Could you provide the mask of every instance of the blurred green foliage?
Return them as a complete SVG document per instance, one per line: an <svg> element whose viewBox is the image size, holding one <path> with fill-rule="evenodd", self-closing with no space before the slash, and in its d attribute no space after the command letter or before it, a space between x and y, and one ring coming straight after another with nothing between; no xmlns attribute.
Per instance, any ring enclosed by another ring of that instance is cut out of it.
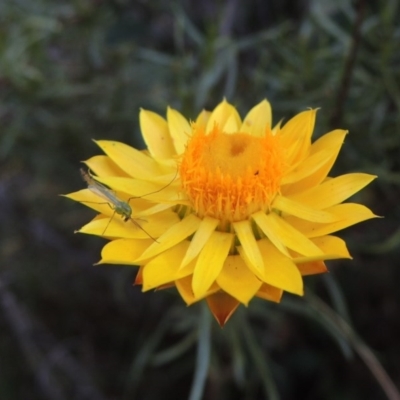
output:
<svg viewBox="0 0 400 400"><path fill-rule="evenodd" d="M79 177L79 162L97 153L91 138L119 140L143 148L138 125L138 110L142 107L164 114L168 104L192 118L204 107L212 108L225 96L243 113L265 97L272 102L275 123L309 107L320 107L316 136L336 127L351 130L334 172L360 171L378 174L380 179L363 191L358 199L386 219L369 221L344 232L354 261L330 263L330 278L306 278L307 286L331 304L376 352L396 384L400 383L400 295L397 288L400 277L398 265L400 205L400 13L398 0L384 2L339 0L281 1L194 1L98 0L53 1L4 0L0 2L0 216L1 220L0 265L0 399L159 399L171 392L176 399L188 397L193 374L198 306L187 308L172 292L144 293L131 286L136 270L124 267L91 266L99 259L101 240L72 234L91 217L91 212L58 196L84 186ZM240 326L240 314L222 331L214 327L214 350L206 395L207 399L263 399L263 379L253 371L267 366L247 362L254 354L269 354L269 367L281 399L385 399L378 384L344 341L317 318L307 315L303 300L289 297L287 303L279 306L254 301L246 311L258 349L243 350L236 327Z"/></svg>

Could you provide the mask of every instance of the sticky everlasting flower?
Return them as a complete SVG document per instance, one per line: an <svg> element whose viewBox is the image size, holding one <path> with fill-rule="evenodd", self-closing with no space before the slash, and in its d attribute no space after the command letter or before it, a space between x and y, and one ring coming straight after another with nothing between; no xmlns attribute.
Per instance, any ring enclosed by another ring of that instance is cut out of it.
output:
<svg viewBox="0 0 400 400"><path fill-rule="evenodd" d="M236 109L224 100L210 113L204 111L191 123L177 111L169 108L166 119L150 111L140 110L140 126L148 150L139 151L124 144L111 141L96 141L105 154L94 157L86 162L96 181L111 189L120 203L129 203L132 213L121 218L114 212L115 204L102 200L93 188L85 189L67 196L100 212L96 218L82 228L79 232L103 236L110 240L103 249L101 263L139 265L136 283L142 285L144 291L175 286L182 298L189 305L204 298L219 323L223 325L241 303L247 305L254 296L279 303L283 291L303 295L303 276L326 272L325 260L350 257L344 241L332 233L375 216L363 205L343 202L372 181L376 177L361 173L352 173L336 177L328 177L347 132L339 129L331 131L312 143L311 139L317 110L308 110L300 113L281 126L271 127L271 107L265 100L253 107L242 121Z"/></svg>

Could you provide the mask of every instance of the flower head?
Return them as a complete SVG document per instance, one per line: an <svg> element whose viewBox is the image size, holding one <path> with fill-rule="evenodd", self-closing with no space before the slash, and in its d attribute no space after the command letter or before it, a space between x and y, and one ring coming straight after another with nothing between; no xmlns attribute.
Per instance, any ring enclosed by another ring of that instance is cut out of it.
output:
<svg viewBox="0 0 400 400"><path fill-rule="evenodd" d="M336 159L347 132L339 129L329 132L313 143L311 139L317 110L302 111L282 126L271 127L271 107L265 100L254 107L242 121L236 109L224 100L210 113L204 111L191 123L177 111L169 108L166 119L150 111L140 110L140 123L147 150L140 151L118 142L96 141L105 154L91 158L85 164L96 174L95 179L113 191L116 202L129 203L133 215L115 216L115 205L103 201L90 187L68 196L100 212L96 218L82 228L79 232L103 236L111 240L103 249L101 263L139 265L136 283L142 285L144 291L175 286L183 299L189 305L204 298L219 323L223 325L241 303L247 305L254 296L279 303L283 291L303 295L303 276L326 272L325 260L350 257L344 241L332 233L375 216L363 205L343 202L372 181L375 176L355 172L334 178L327 176Z"/></svg>

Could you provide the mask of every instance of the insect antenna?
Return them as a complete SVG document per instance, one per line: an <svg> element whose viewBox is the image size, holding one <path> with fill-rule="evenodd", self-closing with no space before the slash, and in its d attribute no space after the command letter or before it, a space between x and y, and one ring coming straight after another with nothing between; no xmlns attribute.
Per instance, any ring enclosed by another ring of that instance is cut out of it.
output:
<svg viewBox="0 0 400 400"><path fill-rule="evenodd" d="M158 189L152 192L144 194L145 195L139 196L133 196L127 199L129 200L126 201L130 202L131 199L137 199L145 197L156 193L160 192L168 187L174 182L178 175L178 167L173 178L169 183L161 188Z"/></svg>

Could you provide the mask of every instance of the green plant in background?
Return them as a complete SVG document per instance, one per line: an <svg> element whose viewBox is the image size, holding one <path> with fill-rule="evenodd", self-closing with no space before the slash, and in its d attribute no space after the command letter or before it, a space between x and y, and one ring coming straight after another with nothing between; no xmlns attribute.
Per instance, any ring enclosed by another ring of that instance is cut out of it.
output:
<svg viewBox="0 0 400 400"><path fill-rule="evenodd" d="M151 2L59 2L19 0L0 3L0 104L2 169L0 174L2 235L0 277L1 325L0 358L8 361L0 377L0 398L84 398L85 394L94 398L158 398L168 390L186 399L192 380L196 341L199 354L193 397L199 394L207 377L206 395L218 398L261 398L267 393L285 398L386 398L364 371L351 349L359 353L392 398L397 394L373 355L354 332L353 326L378 355L394 381L398 383L398 273L395 256L399 245L395 235L380 246L398 227L399 71L398 0L378 5L369 1L349 2L310 1L307 8L299 4L294 14L285 1L277 4L230 1L217 6L214 2ZM360 230L356 227L344 235L355 259L344 268L330 264L330 275L307 279L306 300L286 296L279 305L254 300L245 314L238 310L223 330L212 329L212 343L208 339L212 325L207 313L195 305L185 310L173 295L156 293L143 295L129 285L135 276L130 268L89 267L99 250L97 241L72 238L69 231L87 220L87 214L55 196L72 187L82 187L75 163L93 154L90 138L118 140L140 147L138 107L164 112L165 103L181 111L189 121L201 108L212 109L225 96L236 101L235 106L243 116L250 106L268 97L274 107L274 120L287 119L308 107L321 107L314 138L334 128L351 129L332 175L337 176L347 171L364 170L381 178L357 195L356 202L366 204L386 219L367 223L374 229ZM348 362L337 354L332 337ZM317 295L336 310L327 309Z"/></svg>

